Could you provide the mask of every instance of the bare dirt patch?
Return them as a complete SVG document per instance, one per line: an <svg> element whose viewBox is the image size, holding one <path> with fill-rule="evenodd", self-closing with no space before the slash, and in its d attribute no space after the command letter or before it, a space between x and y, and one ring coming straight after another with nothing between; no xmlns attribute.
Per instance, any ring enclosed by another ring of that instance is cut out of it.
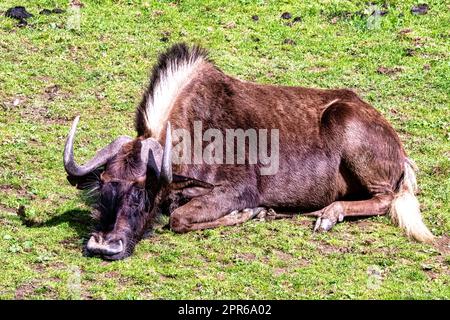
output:
<svg viewBox="0 0 450 320"><path fill-rule="evenodd" d="M70 237L72 238L68 238L61 241L59 243L65 247L63 248L70 249L79 249L80 247L79 240L81 240L77 237Z"/></svg>
<svg viewBox="0 0 450 320"><path fill-rule="evenodd" d="M53 115L47 105L53 101L69 99L70 94L62 90L58 84L51 84L44 87L42 94L32 98L21 96L14 97L11 103L6 104L6 108L19 108L21 117L31 121L46 124L65 124L68 120L67 118Z"/></svg>
<svg viewBox="0 0 450 320"><path fill-rule="evenodd" d="M6 111L12 110L19 107L25 103L26 103L28 99L26 96L22 95L17 95L11 98L5 98L1 100L5 101L2 103L2 108Z"/></svg>
<svg viewBox="0 0 450 320"><path fill-rule="evenodd" d="M60 86L56 84L54 84L49 86L44 89L44 96L47 100L51 101L58 97L60 93Z"/></svg>
<svg viewBox="0 0 450 320"><path fill-rule="evenodd" d="M301 214L299 215L294 217L290 220L293 224L301 226L307 228L311 228L311 231L314 226L316 219L315 217L309 217L301 216Z"/></svg>
<svg viewBox="0 0 450 320"><path fill-rule="evenodd" d="M33 104L24 107L20 113L21 117L33 122L37 122L45 124L63 124L67 123L68 119L64 117L56 117L52 115L47 107L45 107L45 102L37 99Z"/></svg>
<svg viewBox="0 0 450 320"><path fill-rule="evenodd" d="M273 272L276 277L277 275L277 277L282 275L286 273L287 271L286 269L282 268L275 268Z"/></svg>
<svg viewBox="0 0 450 320"><path fill-rule="evenodd" d="M413 30L409 28L406 28L401 30L397 33L400 35L404 35L412 32Z"/></svg>
<svg viewBox="0 0 450 320"><path fill-rule="evenodd" d="M442 168L442 166L440 165L436 165L432 167L431 171L433 175L441 175L446 176L448 177L450 173L448 169L446 168Z"/></svg>
<svg viewBox="0 0 450 320"><path fill-rule="evenodd" d="M284 252L279 250L275 250L274 253L277 257L279 259L283 261L289 261L294 258L293 257L291 254L287 253Z"/></svg>
<svg viewBox="0 0 450 320"><path fill-rule="evenodd" d="M435 247L441 254L445 255L449 255L450 253L450 236L446 235L444 235L436 239Z"/></svg>
<svg viewBox="0 0 450 320"><path fill-rule="evenodd" d="M26 282L17 287L15 294L15 300L31 299L34 294L44 295L46 299L57 299L57 294L55 290L41 280L41 281L35 279L29 282ZM46 279L44 281L57 282L61 279L54 278Z"/></svg>
<svg viewBox="0 0 450 320"><path fill-rule="evenodd" d="M253 253L239 253L241 254L237 254L236 257L238 259L246 261L255 261L256 259L256 255Z"/></svg>
<svg viewBox="0 0 450 320"><path fill-rule="evenodd" d="M377 68L377 73L385 75L393 75L402 72L404 69L401 67L387 67L381 66Z"/></svg>
<svg viewBox="0 0 450 320"><path fill-rule="evenodd" d="M300 268L303 267L308 266L310 264L310 260L306 259L308 258L300 257L302 258L296 258L295 261L294 266L298 268L299 266Z"/></svg>
<svg viewBox="0 0 450 320"><path fill-rule="evenodd" d="M110 279L119 279L121 276L120 272L116 271L109 271L104 274L104 277Z"/></svg>
<svg viewBox="0 0 450 320"><path fill-rule="evenodd" d="M424 46L429 42L429 38L425 37L416 37L412 39L412 45L416 48L420 48Z"/></svg>
<svg viewBox="0 0 450 320"><path fill-rule="evenodd" d="M319 242L317 248L320 253L324 255L334 254L339 253L348 253L352 251L353 250L349 247L340 247L334 246L324 242Z"/></svg>
<svg viewBox="0 0 450 320"><path fill-rule="evenodd" d="M0 205L0 212L6 212L10 214L14 214L14 216L17 212L17 210L13 208L8 207L1 204Z"/></svg>
<svg viewBox="0 0 450 320"><path fill-rule="evenodd" d="M357 226L362 229L366 229L372 226L373 224L372 222L367 220L362 219L360 220L352 221L351 223Z"/></svg>
<svg viewBox="0 0 450 320"><path fill-rule="evenodd" d="M25 283L19 286L16 290L15 295L15 299L17 300L21 300L25 299L33 293L36 289L38 287L34 280L33 281L29 283Z"/></svg>
<svg viewBox="0 0 450 320"><path fill-rule="evenodd" d="M11 195L12 194L18 197L22 198L31 199L29 200L35 199L35 195L30 192L26 189L22 187L20 188L10 185L0 185L0 193L10 194Z"/></svg>
<svg viewBox="0 0 450 320"><path fill-rule="evenodd" d="M329 70L327 67L321 66L315 66L308 68L309 73L310 72L315 73L325 72Z"/></svg>

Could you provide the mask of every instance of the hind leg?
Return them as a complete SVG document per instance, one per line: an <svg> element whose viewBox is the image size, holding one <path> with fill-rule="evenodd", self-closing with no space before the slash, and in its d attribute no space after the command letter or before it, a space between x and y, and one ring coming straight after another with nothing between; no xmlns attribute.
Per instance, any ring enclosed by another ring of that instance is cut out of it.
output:
<svg viewBox="0 0 450 320"><path fill-rule="evenodd" d="M337 201L316 212L319 216L315 227L316 231L326 231L332 228L338 221L342 221L346 217L371 216L384 215L388 213L398 184L402 177L405 156L399 140L394 130L377 111L363 102L359 101L350 103L336 103L330 106L323 114L321 121L327 139L335 142L334 148L341 151L340 177L346 177L339 193L341 198L358 194L357 190L350 191L350 186L358 185L359 191L365 191L371 198L366 200L354 201Z"/></svg>
<svg viewBox="0 0 450 320"><path fill-rule="evenodd" d="M384 215L388 213L393 197L393 193L387 193L383 194L377 195L370 199L359 201L337 201L322 209L308 214L318 216L314 229L314 231L328 231L338 222L343 221L345 217L359 217L363 216L367 217L372 216Z"/></svg>
<svg viewBox="0 0 450 320"><path fill-rule="evenodd" d="M199 222L198 220L194 220L187 210L187 207L179 207L184 211L175 211L173 216L171 216L170 226L173 231L181 233L198 230L210 229L213 228L227 226L232 226L242 224L247 221L252 219L256 216L264 213L265 209L261 207L251 208L247 208L240 211L234 210L227 214L221 216L221 217L207 221Z"/></svg>
<svg viewBox="0 0 450 320"><path fill-rule="evenodd" d="M371 198L364 200L347 201L341 200L336 201L321 210L309 214L318 216L314 231L329 231L337 222L341 222L346 217L366 217L384 215L388 213L394 198L395 182L400 180L401 176L401 171L395 162L378 159L379 155L375 155L369 151L366 151L365 156L355 156L351 161L347 161L347 166L351 168L352 178L347 182L354 185L354 180L358 182L360 188L367 190L368 194ZM346 196L352 196L351 192L343 195Z"/></svg>

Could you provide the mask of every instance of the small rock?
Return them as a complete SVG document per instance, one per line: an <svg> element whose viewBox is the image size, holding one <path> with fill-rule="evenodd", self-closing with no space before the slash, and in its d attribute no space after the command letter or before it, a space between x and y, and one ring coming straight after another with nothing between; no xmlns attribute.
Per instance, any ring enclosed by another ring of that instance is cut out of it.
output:
<svg viewBox="0 0 450 320"><path fill-rule="evenodd" d="M340 17L335 16L337 17L333 17L330 21L331 24L336 24L338 22L339 18Z"/></svg>
<svg viewBox="0 0 450 320"><path fill-rule="evenodd" d="M295 23L302 22L302 18L299 16L298 16L293 19L293 23Z"/></svg>
<svg viewBox="0 0 450 320"><path fill-rule="evenodd" d="M58 8L56 8L51 11L56 14L61 14L65 12L65 10Z"/></svg>
<svg viewBox="0 0 450 320"><path fill-rule="evenodd" d="M422 264L422 269L428 271L432 270L433 268L433 266L429 264Z"/></svg>
<svg viewBox="0 0 450 320"><path fill-rule="evenodd" d="M423 67L424 70L430 70L431 68L430 64L425 64Z"/></svg>
<svg viewBox="0 0 450 320"><path fill-rule="evenodd" d="M418 4L418 5L413 7L411 10L412 14L419 15L423 15L428 13L429 8L428 4Z"/></svg>
<svg viewBox="0 0 450 320"><path fill-rule="evenodd" d="M405 55L408 56L413 56L415 54L415 50L411 48L407 48L405 51Z"/></svg>
<svg viewBox="0 0 450 320"><path fill-rule="evenodd" d="M228 29L232 29L236 27L236 23L233 21L229 21L231 22L226 23L224 27Z"/></svg>
<svg viewBox="0 0 450 320"><path fill-rule="evenodd" d="M50 101L52 101L56 98L57 98L60 92L60 86L56 84L48 86L44 89L44 90L46 98ZM54 28L55 28L59 27L55 24Z"/></svg>
<svg viewBox="0 0 450 320"><path fill-rule="evenodd" d="M32 17L34 16L26 10L25 7L21 6L17 6L12 8L11 8L6 11L5 16L7 17L16 19L22 22L22 20Z"/></svg>
<svg viewBox="0 0 450 320"><path fill-rule="evenodd" d="M48 9L44 9L40 11L39 14L44 15L49 15L53 12L52 11Z"/></svg>
<svg viewBox="0 0 450 320"><path fill-rule="evenodd" d="M284 19L291 19L292 15L288 12L284 12L283 14L282 12L281 18Z"/></svg>
<svg viewBox="0 0 450 320"><path fill-rule="evenodd" d="M18 98L16 98L15 100L14 98L13 105L14 107L18 106L21 102L22 101Z"/></svg>
<svg viewBox="0 0 450 320"><path fill-rule="evenodd" d="M12 238L12 236L8 234L5 234L3 237L4 240L11 240Z"/></svg>
<svg viewBox="0 0 450 320"><path fill-rule="evenodd" d="M259 16L257 15L253 15L252 18L253 21L258 21L259 20Z"/></svg>
<svg viewBox="0 0 450 320"><path fill-rule="evenodd" d="M203 289L203 287L201 283L197 283L196 286L196 291L202 291Z"/></svg>
<svg viewBox="0 0 450 320"><path fill-rule="evenodd" d="M160 41L163 42L168 42L169 40L170 39L166 36L162 36L164 37L160 38Z"/></svg>
<svg viewBox="0 0 450 320"><path fill-rule="evenodd" d="M284 40L283 43L283 44L294 45L296 44L294 40L288 38Z"/></svg>
<svg viewBox="0 0 450 320"><path fill-rule="evenodd" d="M77 7L81 8L85 6L84 5L80 0L71 0L70 3L71 6L73 7Z"/></svg>
<svg viewBox="0 0 450 320"><path fill-rule="evenodd" d="M377 68L377 73L382 74L389 75L397 73L402 71L404 70L400 67L392 67L394 68L384 67L382 66Z"/></svg>
<svg viewBox="0 0 450 320"><path fill-rule="evenodd" d="M100 101L105 99L105 94L102 92L95 92L95 95L96 99Z"/></svg>
<svg viewBox="0 0 450 320"><path fill-rule="evenodd" d="M424 46L427 40L426 38L416 37L412 39L413 43L416 48L419 48Z"/></svg>
<svg viewBox="0 0 450 320"><path fill-rule="evenodd" d="M412 29L408 28L404 29L403 29L398 32L400 35L405 35L403 34L411 33L412 31Z"/></svg>

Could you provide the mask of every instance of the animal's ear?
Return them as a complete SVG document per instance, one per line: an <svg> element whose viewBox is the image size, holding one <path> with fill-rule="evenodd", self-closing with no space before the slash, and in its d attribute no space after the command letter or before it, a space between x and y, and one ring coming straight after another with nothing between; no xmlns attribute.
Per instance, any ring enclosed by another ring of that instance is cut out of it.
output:
<svg viewBox="0 0 450 320"><path fill-rule="evenodd" d="M169 186L171 190L176 191L180 191L184 196L188 198L192 198L204 195L210 192L215 187L212 184L196 179L173 174L173 179Z"/></svg>
<svg viewBox="0 0 450 320"><path fill-rule="evenodd" d="M99 178L104 169L97 169L83 176L77 176L67 175L67 179L72 186L76 186L76 188L80 190L89 189L93 184L101 178Z"/></svg>

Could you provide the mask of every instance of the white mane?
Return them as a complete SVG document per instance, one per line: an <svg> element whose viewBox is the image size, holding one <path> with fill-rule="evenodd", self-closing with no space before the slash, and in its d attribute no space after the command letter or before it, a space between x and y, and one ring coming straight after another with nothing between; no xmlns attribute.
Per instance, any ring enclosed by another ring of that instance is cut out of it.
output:
<svg viewBox="0 0 450 320"><path fill-rule="evenodd" d="M145 107L144 118L145 124L147 128L152 134L154 138L160 137L163 129L174 103L177 97L182 90L189 82L198 66L204 61L202 56L196 55L192 55L183 59L168 58L165 68L156 71L159 72L159 78L154 84L152 92L147 98L147 102Z"/></svg>

